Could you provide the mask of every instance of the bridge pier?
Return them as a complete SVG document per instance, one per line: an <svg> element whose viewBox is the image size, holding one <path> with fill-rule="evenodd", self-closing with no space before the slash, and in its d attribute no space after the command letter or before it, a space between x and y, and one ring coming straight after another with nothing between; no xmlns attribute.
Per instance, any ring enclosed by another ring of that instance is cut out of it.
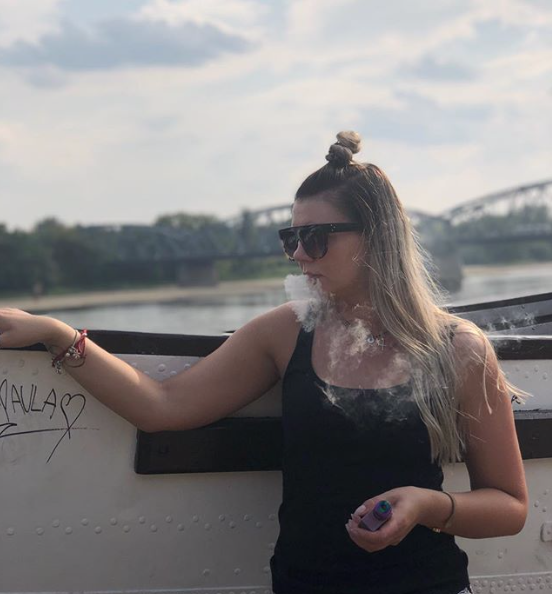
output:
<svg viewBox="0 0 552 594"><path fill-rule="evenodd" d="M218 284L219 280L214 260L203 260L201 261L193 261L181 262L177 265L176 274L176 281L179 286L214 286Z"/></svg>

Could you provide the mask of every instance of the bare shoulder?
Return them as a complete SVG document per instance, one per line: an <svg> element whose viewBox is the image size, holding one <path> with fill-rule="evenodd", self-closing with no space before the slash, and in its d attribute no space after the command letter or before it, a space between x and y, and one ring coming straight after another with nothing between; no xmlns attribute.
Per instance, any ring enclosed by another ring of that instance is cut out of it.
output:
<svg viewBox="0 0 552 594"><path fill-rule="evenodd" d="M461 400L465 407L477 407L478 415L482 414L480 407L483 401L489 406L493 407L498 403L503 401L509 403L509 394L506 389L502 372L493 346L483 331L470 321L464 321L458 324L453 341L453 354L458 374L459 383L458 387Z"/></svg>
<svg viewBox="0 0 552 594"><path fill-rule="evenodd" d="M244 327L248 327L253 331L260 333L270 342L282 334L293 333L298 329L299 323L295 308L294 302L288 302L272 309L267 312L256 317Z"/></svg>
<svg viewBox="0 0 552 594"><path fill-rule="evenodd" d="M452 340L454 356L458 364L461 368L470 367L479 363L483 364L484 360L494 353L492 345L481 329L471 322L466 320L462 320L457 325L454 331L453 342Z"/></svg>
<svg viewBox="0 0 552 594"><path fill-rule="evenodd" d="M260 334L260 337L275 363L281 374L284 371L290 358L298 336L300 325L299 317L302 304L297 302L289 302L275 308L264 314L254 319L250 324L256 327L256 331Z"/></svg>

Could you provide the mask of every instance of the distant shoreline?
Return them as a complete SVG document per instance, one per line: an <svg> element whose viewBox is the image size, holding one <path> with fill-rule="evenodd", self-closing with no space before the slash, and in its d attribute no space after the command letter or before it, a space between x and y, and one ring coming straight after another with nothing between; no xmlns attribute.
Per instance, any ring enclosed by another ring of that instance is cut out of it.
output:
<svg viewBox="0 0 552 594"><path fill-rule="evenodd" d="M41 297L24 296L0 299L0 308L12 307L35 313L118 305L131 305L149 303L167 303L183 301L213 300L222 297L258 294L284 288L284 278L271 278L220 282L217 286L195 287L182 287L174 285L168 285L144 289L136 289L86 292L63 295L48 295ZM464 276L499 276L510 273L517 273L524 270L544 269L552 270L552 262L539 263L483 266L463 266Z"/></svg>
<svg viewBox="0 0 552 594"><path fill-rule="evenodd" d="M221 297L261 294L284 287L284 278L260 279L221 282L217 286L194 287L182 287L174 285L167 285L145 289L138 289L90 292L61 295L48 295L37 298L31 296L6 299L0 299L0 308L11 307L34 313L38 313L106 306L121 305L132 305L148 303L172 303L182 301L212 300Z"/></svg>

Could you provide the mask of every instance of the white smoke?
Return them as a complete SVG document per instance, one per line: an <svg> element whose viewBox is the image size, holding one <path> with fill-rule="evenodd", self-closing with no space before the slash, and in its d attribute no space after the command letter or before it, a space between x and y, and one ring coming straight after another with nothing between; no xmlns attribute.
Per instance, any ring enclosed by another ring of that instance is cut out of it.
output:
<svg viewBox="0 0 552 594"><path fill-rule="evenodd" d="M411 363L407 356L400 352L394 351L387 360L384 368L378 368L376 375L370 367L370 361L382 348L388 348L392 338L388 335L383 335L384 346L375 339L369 321L372 311L363 304L352 308L352 321L347 321L337 310L331 297L323 292L317 282L312 282L303 276L289 275L285 281L285 290L298 320L307 333L313 331L315 327L323 325L327 353L322 390L330 404L341 409L346 416L359 422L366 419L366 411L362 412L369 397L362 388L368 384L379 390L379 394L396 398L397 378L411 377ZM392 421L405 415L395 404L386 411L386 421ZM381 397L369 404L374 414L373 406L383 406L387 408L386 399Z"/></svg>

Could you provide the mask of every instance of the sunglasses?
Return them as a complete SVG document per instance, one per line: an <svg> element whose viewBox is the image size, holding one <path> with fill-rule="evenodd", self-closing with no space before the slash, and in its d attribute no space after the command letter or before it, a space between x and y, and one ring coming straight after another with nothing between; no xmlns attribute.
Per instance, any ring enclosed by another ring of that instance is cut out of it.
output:
<svg viewBox="0 0 552 594"><path fill-rule="evenodd" d="M313 259L320 259L326 255L328 248L328 237L332 233L358 231L362 231L362 226L354 223L329 223L325 224L316 224L285 228L278 231L284 252L290 260L293 260L293 256L300 242L306 254Z"/></svg>

